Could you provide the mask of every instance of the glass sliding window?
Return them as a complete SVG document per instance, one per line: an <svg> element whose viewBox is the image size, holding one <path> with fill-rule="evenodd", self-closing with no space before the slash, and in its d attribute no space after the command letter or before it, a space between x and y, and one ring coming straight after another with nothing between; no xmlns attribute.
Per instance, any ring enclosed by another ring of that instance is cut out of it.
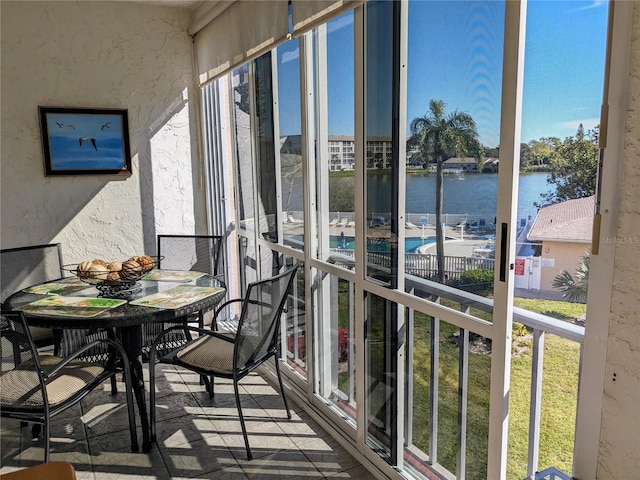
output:
<svg viewBox="0 0 640 480"><path fill-rule="evenodd" d="M303 379L307 381L307 352L305 292L304 262L270 249L266 248L260 252L274 259L273 274L275 275L290 267L297 261L299 265L293 285L286 304L286 311L281 322L281 350L283 359L290 368L294 372Z"/></svg>
<svg viewBox="0 0 640 480"><path fill-rule="evenodd" d="M394 159L393 151L398 139L393 137L393 99L397 92L393 83L394 53L394 2L373 1L367 3L366 14L365 102L366 190L365 206L366 220L366 262L367 276L392 287L396 286L398 250L397 246L398 208L398 166Z"/></svg>
<svg viewBox="0 0 640 480"><path fill-rule="evenodd" d="M271 57L271 51L254 60L254 81L256 124L256 176L258 190L257 219L259 226L259 232L262 239L278 243L278 203L277 199L278 193L276 173L273 109L273 101Z"/></svg>
<svg viewBox="0 0 640 480"><path fill-rule="evenodd" d="M398 460L395 452L397 420L397 400L398 396L397 373L397 355L398 347L397 324L397 304L368 292L365 299L365 320L366 324L365 351L365 388L366 428L366 445L393 466Z"/></svg>
<svg viewBox="0 0 640 480"><path fill-rule="evenodd" d="M485 320L492 320L492 297L495 268L495 244L498 182L498 165L497 148L499 144L504 20L505 3L501 1L410 1L408 5L407 128L407 139L405 210L406 290L413 293L425 292L434 300L451 294L451 289L440 289L439 284L458 289L475 305L468 313Z"/></svg>
<svg viewBox="0 0 640 480"><path fill-rule="evenodd" d="M568 330L575 329L574 319L585 318L592 229L599 155L600 108L603 97L604 75L609 2L529 2L527 9L518 216L518 234L516 246L514 306L518 308L513 331L513 340L520 353L512 362L512 391L510 407L509 446L521 443L521 439L533 434L537 448L530 448L528 459L518 447L508 450L508 473L510 477L528 477L530 473L553 466L568 474L572 474L578 385L581 355L580 343L570 336ZM555 331L551 334L531 323L531 317L542 314Z"/></svg>
<svg viewBox="0 0 640 480"><path fill-rule="evenodd" d="M239 228L243 230L254 231L253 206L253 168L251 138L250 103L248 65L243 65L232 73L231 78L233 106L234 136L236 151L236 178L238 208L237 215Z"/></svg>
<svg viewBox="0 0 640 480"><path fill-rule="evenodd" d="M355 190L354 83L354 19L353 12L349 12L314 30L315 86L317 118L316 129L316 147L317 173L316 180L318 204L319 246L318 252L319 258L352 269L355 246Z"/></svg>
<svg viewBox="0 0 640 480"><path fill-rule="evenodd" d="M356 405L355 388L356 382L355 359L355 305L354 288L353 283L322 271L317 271L317 281L313 283L319 287L315 297L318 303L319 321L321 326L318 338L317 372L319 387L319 395L337 410L342 418L346 418L350 425L356 427Z"/></svg>
<svg viewBox="0 0 640 480"><path fill-rule="evenodd" d="M300 55L298 39L294 39L279 46L276 51L277 63L277 122L279 141L280 176L282 189L281 202L281 210L283 214L283 234L285 244L296 249L303 249L304 202L302 175L303 171L301 135L300 74Z"/></svg>

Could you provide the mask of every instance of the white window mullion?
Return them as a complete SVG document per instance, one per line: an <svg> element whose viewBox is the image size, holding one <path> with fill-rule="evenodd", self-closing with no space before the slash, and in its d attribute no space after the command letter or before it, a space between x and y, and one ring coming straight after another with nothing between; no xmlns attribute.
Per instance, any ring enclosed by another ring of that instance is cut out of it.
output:
<svg viewBox="0 0 640 480"><path fill-rule="evenodd" d="M314 186L319 191L312 198L329 199L329 189L328 112L327 34L326 23L317 27L311 43L311 35L309 41L313 47L313 53L308 56L309 66L313 58L313 68L309 70L314 73L313 82L309 82L308 86L315 95L313 104L315 113L314 136L310 145L315 145L315 162L310 163L310 169L313 173ZM315 378L316 392L324 398L329 398L337 372L334 360L337 354L337 305L331 305L332 277L323 273L315 280L319 290L316 302L318 313L316 325L316 343L318 355L314 355L314 360L318 362L314 371L318 374ZM315 242L309 250L311 255L318 253L323 258L327 258L329 253L329 202L319 201L311 212L317 220L313 226L317 228L311 234Z"/></svg>
<svg viewBox="0 0 640 480"><path fill-rule="evenodd" d="M519 156L521 131L526 14L527 0L505 1L505 18L500 137L500 168L498 182L496 243L496 263L493 318L491 373L487 478L496 479L506 479L508 430L508 404L511 364L511 341L513 306L513 294L515 247L515 228L516 222L517 190L519 174Z"/></svg>
<svg viewBox="0 0 640 480"><path fill-rule="evenodd" d="M315 217L316 207L315 153L314 142L315 137L314 118L314 106L315 102L313 87L312 43L311 33L299 37L300 73L301 133L302 174L304 198L303 208L304 222L303 226L304 238L304 255L305 261L304 278L306 287L305 291L306 319L305 332L313 332L315 322L313 320L319 318L318 307L314 297L319 292L313 292L311 286L315 281L310 266L312 262L308 261L314 256L317 248ZM315 334L305 335L305 341L308 381L306 386L308 399L311 399L314 392L314 386L317 382L317 367L312 352L318 348Z"/></svg>

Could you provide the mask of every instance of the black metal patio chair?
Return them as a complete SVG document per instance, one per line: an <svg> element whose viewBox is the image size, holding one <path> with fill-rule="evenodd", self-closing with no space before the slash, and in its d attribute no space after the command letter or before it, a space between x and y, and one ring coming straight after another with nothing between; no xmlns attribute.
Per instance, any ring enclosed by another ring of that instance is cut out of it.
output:
<svg viewBox="0 0 640 480"><path fill-rule="evenodd" d="M220 272L223 242L223 237L219 236L199 235L157 235L158 268L166 270L196 271L206 273L215 277L224 285L224 279ZM201 311L196 315L179 319L169 323L152 323L143 325L143 359L148 361L151 343L164 329L170 326L191 322L197 322L199 327L204 327L204 317L206 312ZM184 338L176 331L171 344L178 346L186 341L192 339L190 335Z"/></svg>
<svg viewBox="0 0 640 480"><path fill-rule="evenodd" d="M151 437L154 441L156 435L155 420L155 373L156 363L176 365L200 374L204 378L211 378L206 383L210 398L214 397L214 378L219 377L233 380L236 404L242 429L248 460L253 459L242 412L238 382L273 356L275 360L275 366L282 396L288 418L291 418L284 391L279 365L279 340L281 317L287 303L298 266L296 263L284 272L271 278L249 284L244 298L231 300L219 306L215 311L214 318L227 305L234 302L242 302L242 308L237 331L233 333L221 333L211 330L187 325L170 327L162 332L153 343L150 355L150 415ZM163 337L179 330L199 333L201 336L170 352L165 352L157 348L165 343Z"/></svg>
<svg viewBox="0 0 640 480"><path fill-rule="evenodd" d="M120 371L124 372L132 451L138 450L129 364L122 346L112 339L104 338L85 343L81 348L67 354L64 358L53 355L39 353L33 341L28 324L22 311L2 312L0 319L0 354L2 370L0 374L0 416L42 425L44 429L44 463L48 462L50 455L50 423L51 419L77 403L94 389Z"/></svg>
<svg viewBox="0 0 640 480"><path fill-rule="evenodd" d="M64 277L61 243L54 243L5 249L0 250L0 300L3 306L6 299L15 292L34 285ZM52 330L48 328L30 327L33 340L38 347L56 344L56 338Z"/></svg>

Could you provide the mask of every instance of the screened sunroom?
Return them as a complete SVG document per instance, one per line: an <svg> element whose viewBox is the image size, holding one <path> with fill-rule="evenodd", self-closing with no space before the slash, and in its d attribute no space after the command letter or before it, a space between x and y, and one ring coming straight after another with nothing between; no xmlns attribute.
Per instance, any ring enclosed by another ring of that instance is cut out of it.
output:
<svg viewBox="0 0 640 480"><path fill-rule="evenodd" d="M534 478L549 469L580 479L628 477L638 471L638 321L637 188L640 9L634 2L444 1L289 1L137 2L2 2L3 107L2 242L6 247L27 243L63 242L68 263L98 252L136 250L154 253L156 233L216 234L225 237L224 273L230 298L240 296L251 282L272 276L297 262L300 266L281 324L281 364L287 393L376 478ZM546 173L522 170L523 143L550 137L574 138L596 134L597 169L590 258L594 271L580 315L548 310L563 298L523 284L523 274L561 262L552 251L526 254L526 232L538 213L535 204L546 190ZM134 172L125 180L43 177L35 107L55 104L128 107ZM225 318L231 323L240 312L230 307ZM555 51L545 40L559 36Z"/></svg>

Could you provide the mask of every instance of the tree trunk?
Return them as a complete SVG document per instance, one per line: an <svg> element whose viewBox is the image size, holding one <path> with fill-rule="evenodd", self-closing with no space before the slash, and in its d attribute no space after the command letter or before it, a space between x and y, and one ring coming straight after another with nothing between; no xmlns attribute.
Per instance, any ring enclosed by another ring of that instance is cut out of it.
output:
<svg viewBox="0 0 640 480"><path fill-rule="evenodd" d="M436 245L437 267L437 279L440 283L444 283L444 270L445 266L444 245L444 232L442 224L443 192L443 165L442 157L438 157L436 164L436 194L435 211L436 233Z"/></svg>

